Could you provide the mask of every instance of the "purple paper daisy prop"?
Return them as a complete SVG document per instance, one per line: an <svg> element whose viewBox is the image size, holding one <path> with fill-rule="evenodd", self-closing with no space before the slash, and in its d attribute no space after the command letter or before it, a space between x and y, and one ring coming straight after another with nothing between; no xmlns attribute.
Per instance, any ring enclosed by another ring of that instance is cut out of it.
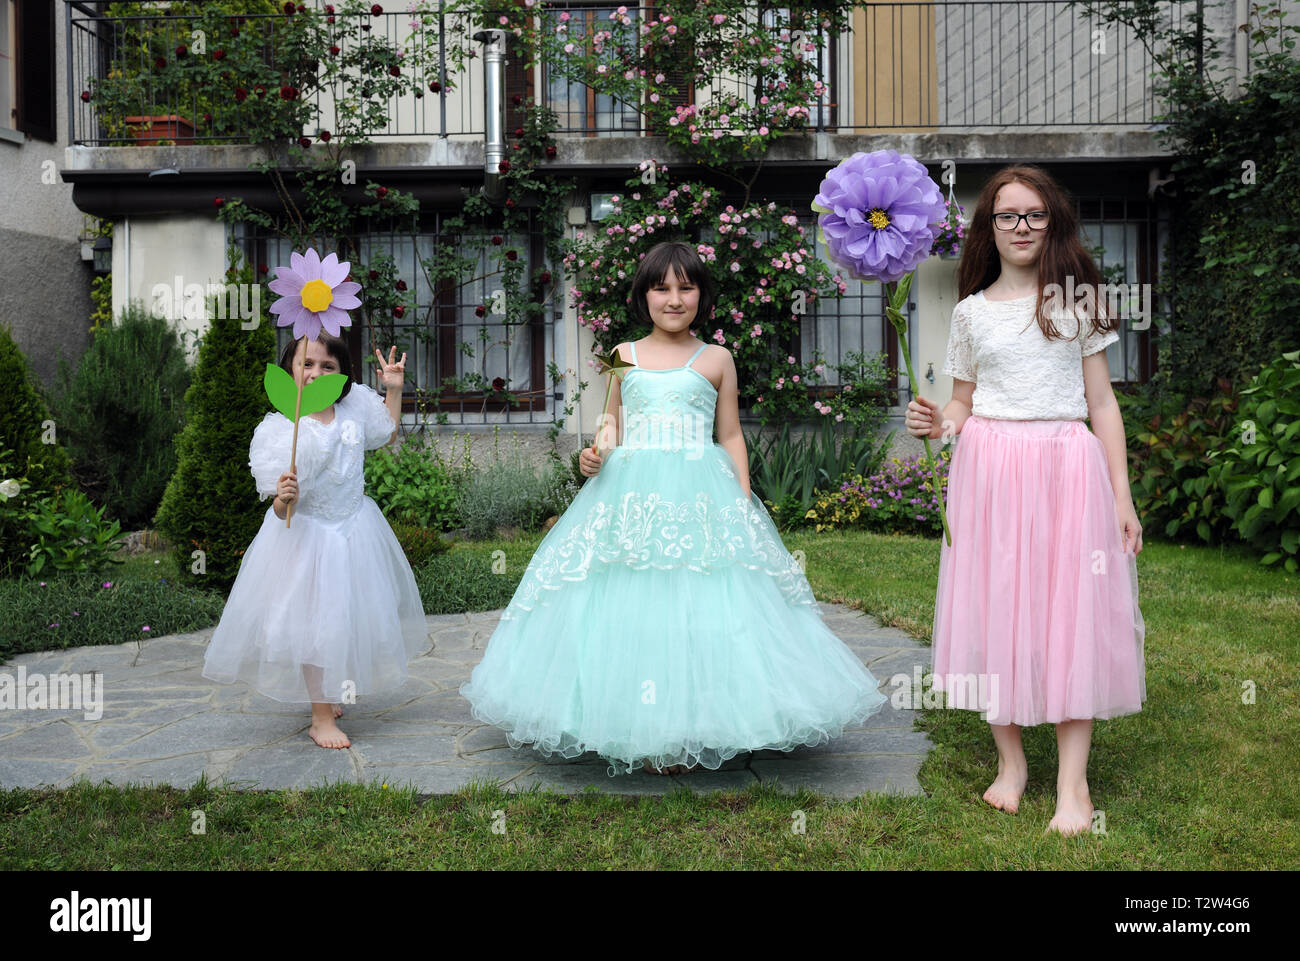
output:
<svg viewBox="0 0 1300 961"><path fill-rule="evenodd" d="M857 152L828 173L810 207L819 213L817 238L826 244L829 259L857 279L881 281L888 295L886 315L896 329L911 386L917 386L906 335L907 321L904 311L916 267L929 256L948 210L942 192L923 166L912 157L889 149L867 153ZM936 490L946 543L952 543L941 491ZM928 437L923 439L929 465L935 464Z"/></svg>
<svg viewBox="0 0 1300 961"><path fill-rule="evenodd" d="M308 248L305 254L290 253L290 267L276 267L276 279L269 284L270 289L281 296L269 309L271 314L278 315L277 326L292 326L297 345L294 370L305 371L306 340L317 340L322 329L337 337L342 327L351 325L348 309L359 307L360 284L347 280L351 262L339 262L336 253L330 253L323 260L314 248ZM300 416L324 410L337 400L347 379L343 374L324 375L306 386L297 376L290 377L276 365L268 363L264 383L268 397L277 410L293 421L290 472L296 472L296 446ZM292 508L291 503L286 511L286 528L290 527Z"/></svg>
<svg viewBox="0 0 1300 961"><path fill-rule="evenodd" d="M818 237L825 242L831 259L859 280L898 281L928 256L947 211L943 195L922 164L911 157L889 149L852 155L827 174L811 206L818 214Z"/></svg>
<svg viewBox="0 0 1300 961"><path fill-rule="evenodd" d="M269 309L271 314L278 315L277 326L292 326L295 339L305 336L313 340L317 339L322 328L334 336L339 336L341 327L351 325L350 315L346 312L361 305L356 295L362 289L360 284L347 280L351 262L339 262L336 253L329 253L323 260L314 248L308 248L305 254L290 253L290 267L280 266L276 268L277 277L268 285L272 292L282 295Z"/></svg>

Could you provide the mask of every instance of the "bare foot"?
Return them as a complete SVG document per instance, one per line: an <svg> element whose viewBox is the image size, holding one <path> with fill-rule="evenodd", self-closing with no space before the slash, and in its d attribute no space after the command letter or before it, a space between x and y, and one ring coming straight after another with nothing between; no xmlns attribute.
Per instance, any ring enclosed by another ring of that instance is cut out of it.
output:
<svg viewBox="0 0 1300 961"><path fill-rule="evenodd" d="M983 799L993 807L1008 813L1017 813L1019 803L1027 784L1027 766L1022 762L1004 762L1000 757L998 766L999 772L996 778L983 795Z"/></svg>
<svg viewBox="0 0 1300 961"><path fill-rule="evenodd" d="M1086 782L1080 785L1058 786L1058 798L1055 814L1048 826L1047 832L1056 831L1068 837L1091 829L1093 810Z"/></svg>
<svg viewBox="0 0 1300 961"><path fill-rule="evenodd" d="M350 747L350 741L346 734L340 730L331 717L323 721L315 719L309 729L309 736L320 746L324 748L342 749Z"/></svg>

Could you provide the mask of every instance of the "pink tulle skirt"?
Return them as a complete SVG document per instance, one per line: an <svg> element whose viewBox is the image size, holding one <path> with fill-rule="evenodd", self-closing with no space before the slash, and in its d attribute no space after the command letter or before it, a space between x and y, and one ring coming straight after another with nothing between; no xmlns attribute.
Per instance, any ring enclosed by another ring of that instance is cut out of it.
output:
<svg viewBox="0 0 1300 961"><path fill-rule="evenodd" d="M946 505L953 544L942 546L933 631L934 687L948 692L949 706L985 711L990 724L1032 725L1078 719L1101 719L1139 712L1145 699L1144 624L1139 608L1135 556L1124 549L1104 448L1082 421L1004 420L973 416L964 423L952 460Z"/></svg>

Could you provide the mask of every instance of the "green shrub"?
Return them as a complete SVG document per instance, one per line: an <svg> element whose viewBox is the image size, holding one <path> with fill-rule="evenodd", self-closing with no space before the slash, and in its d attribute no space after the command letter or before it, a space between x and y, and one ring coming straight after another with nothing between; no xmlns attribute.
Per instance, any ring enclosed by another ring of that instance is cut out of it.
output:
<svg viewBox="0 0 1300 961"><path fill-rule="evenodd" d="M224 597L219 593L194 590L164 579L135 578L106 580L91 575L51 577L43 582L23 577L0 582L0 662L20 653L84 646L116 644L202 629L217 624L224 606Z"/></svg>
<svg viewBox="0 0 1300 961"><path fill-rule="evenodd" d="M82 490L130 530L147 525L157 509L176 462L174 439L183 422L183 399L190 379L181 341L167 320L152 317L139 306L133 306L116 325L99 329L73 374L65 360L60 362L57 394L53 405L61 436L72 460L72 472Z"/></svg>
<svg viewBox="0 0 1300 961"><path fill-rule="evenodd" d="M841 430L831 418L823 418L813 432L804 437L793 438L789 424L783 425L780 433L765 437L760 434L747 439L751 489L768 508L774 522L781 530L805 526L807 512L813 508L818 488L825 489L847 476L872 474L883 462L896 431L892 431L882 442L877 442L875 431L852 432Z"/></svg>
<svg viewBox="0 0 1300 961"><path fill-rule="evenodd" d="M392 529L402 547L409 565L415 570L423 566L432 555L444 552L451 546L450 542L442 538L437 531L423 526L397 521L390 524Z"/></svg>
<svg viewBox="0 0 1300 961"><path fill-rule="evenodd" d="M182 581L192 587L228 591L238 572L243 555L263 521L267 504L259 501L254 480L248 466L251 438L270 407L263 386L266 364L275 362L275 327L263 311L254 330L244 330L239 316L219 316L213 308L211 325L202 337L190 387L185 398L187 423L176 439L177 467L166 488L154 525L171 544ZM256 280L246 264L232 281L249 284ZM194 570L193 551L203 550L204 574ZM264 295L263 304L274 298Z"/></svg>
<svg viewBox="0 0 1300 961"><path fill-rule="evenodd" d="M1262 369L1241 394L1241 402L1233 434L1233 446L1209 454L1216 462L1210 470L1210 480L1224 492L1226 503L1224 510L1238 536L1262 552L1261 564L1283 563L1288 572L1298 571L1297 553L1300 537L1300 350L1286 353Z"/></svg>
<svg viewBox="0 0 1300 961"><path fill-rule="evenodd" d="M508 606L527 566L520 564L507 565L501 573L493 572L490 560L478 553L461 551L440 553L431 556L420 568L414 570L425 613L429 615L475 611L499 610Z"/></svg>
<svg viewBox="0 0 1300 961"><path fill-rule="evenodd" d="M0 383L4 383L5 401L0 406L0 451L5 451L1 480L18 479L23 492L15 499L7 499L0 506L0 576L12 576L23 569L30 545L27 526L22 513L42 497L73 485L67 453L58 443L58 425L51 417L31 368L6 327L0 325Z"/></svg>
<svg viewBox="0 0 1300 961"><path fill-rule="evenodd" d="M1230 443L1238 401L1228 380L1220 379L1215 395L1187 400L1175 395L1156 396L1146 387L1133 394L1116 393L1124 419L1130 471L1130 488L1138 518L1145 529L1176 539L1194 536L1207 543L1216 543L1230 535L1231 521L1224 513L1224 497L1209 476L1213 453Z"/></svg>
<svg viewBox="0 0 1300 961"><path fill-rule="evenodd" d="M96 508L82 492L70 488L41 499L25 513L31 542L27 558L26 572L29 576L52 575L56 573L100 573L111 565L122 563L112 556L126 539L117 520L106 521L104 508Z"/></svg>
<svg viewBox="0 0 1300 961"><path fill-rule="evenodd" d="M366 493L373 498L391 525L400 522L441 531L455 529L459 524L459 493L453 480L437 456L408 440L396 454L389 448L383 448L368 454L364 467Z"/></svg>
<svg viewBox="0 0 1300 961"><path fill-rule="evenodd" d="M494 450L494 463L475 471L465 483L460 502L461 521L468 536L476 540L491 537L499 527L516 527L529 531L539 530L545 519L563 512L578 492L569 470L559 463L553 462L539 471L521 453L516 442L516 449L508 456L502 456L498 448Z"/></svg>

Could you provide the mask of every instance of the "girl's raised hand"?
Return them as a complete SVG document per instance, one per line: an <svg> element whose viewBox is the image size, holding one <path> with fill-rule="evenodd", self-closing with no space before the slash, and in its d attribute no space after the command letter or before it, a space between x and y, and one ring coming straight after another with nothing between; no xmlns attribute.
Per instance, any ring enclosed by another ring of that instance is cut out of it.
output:
<svg viewBox="0 0 1300 961"><path fill-rule="evenodd" d="M929 437L934 440L934 429L938 421L939 408L937 404L918 395L908 405L905 416L905 425L912 436L920 438Z"/></svg>
<svg viewBox="0 0 1300 961"><path fill-rule="evenodd" d="M390 350L389 360L385 361L379 349L375 347L375 355L378 362L380 383L387 389L392 388L400 389L404 383L404 366L407 355L404 351L400 361L396 361L396 347L392 346Z"/></svg>

